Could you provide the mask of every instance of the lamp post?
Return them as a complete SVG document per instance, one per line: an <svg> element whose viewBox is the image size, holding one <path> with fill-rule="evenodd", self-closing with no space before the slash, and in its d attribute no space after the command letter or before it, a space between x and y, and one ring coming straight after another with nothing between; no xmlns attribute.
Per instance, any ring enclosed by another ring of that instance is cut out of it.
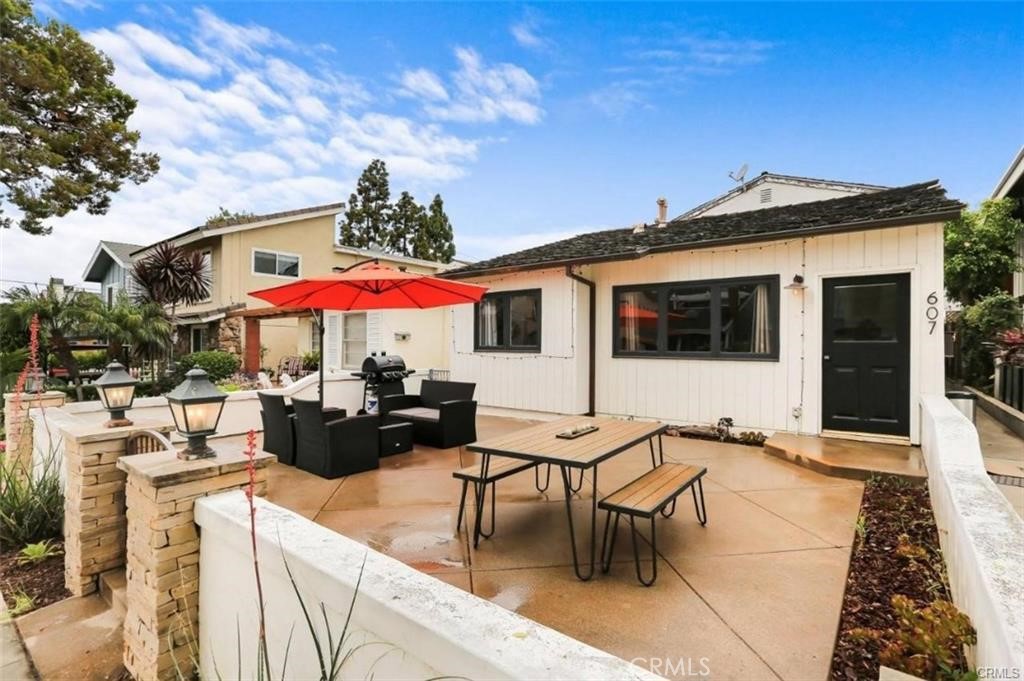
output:
<svg viewBox="0 0 1024 681"><path fill-rule="evenodd" d="M137 380L128 373L123 365L115 361L108 364L105 373L93 383L97 389L97 393L104 408L110 412L110 418L104 425L109 428L132 425L132 421L126 418L125 411L132 406Z"/></svg>
<svg viewBox="0 0 1024 681"><path fill-rule="evenodd" d="M188 439L188 447L178 452L178 457L185 460L214 457L216 453L206 443L206 437L215 433L227 394L217 389L210 381L206 372L201 369L192 369L186 373L184 381L166 395L177 431Z"/></svg>

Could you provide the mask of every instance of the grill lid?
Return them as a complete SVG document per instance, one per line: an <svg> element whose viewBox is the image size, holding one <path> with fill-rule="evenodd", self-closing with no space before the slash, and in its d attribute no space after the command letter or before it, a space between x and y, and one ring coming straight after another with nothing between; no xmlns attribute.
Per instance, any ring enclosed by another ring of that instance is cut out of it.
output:
<svg viewBox="0 0 1024 681"><path fill-rule="evenodd" d="M361 368L361 372L365 374L382 374L386 372L404 372L407 370L403 357L396 355L385 355L384 354L367 356L363 361Z"/></svg>

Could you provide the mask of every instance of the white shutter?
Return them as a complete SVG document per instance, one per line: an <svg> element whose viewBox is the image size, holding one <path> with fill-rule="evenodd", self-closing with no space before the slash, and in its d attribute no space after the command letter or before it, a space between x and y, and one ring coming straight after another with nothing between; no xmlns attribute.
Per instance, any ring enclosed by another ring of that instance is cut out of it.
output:
<svg viewBox="0 0 1024 681"><path fill-rule="evenodd" d="M366 323L366 331L367 353L384 351L383 328L383 313L379 311L367 312Z"/></svg>
<svg viewBox="0 0 1024 681"><path fill-rule="evenodd" d="M325 330L323 358L324 366L326 370L333 370L341 367L340 327L340 314L335 312L328 312L324 311L324 316Z"/></svg>

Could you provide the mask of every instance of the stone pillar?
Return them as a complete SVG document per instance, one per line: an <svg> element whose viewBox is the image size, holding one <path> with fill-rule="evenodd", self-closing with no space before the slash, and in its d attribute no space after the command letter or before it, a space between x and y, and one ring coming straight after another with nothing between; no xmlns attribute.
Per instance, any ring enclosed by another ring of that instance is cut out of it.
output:
<svg viewBox="0 0 1024 681"><path fill-rule="evenodd" d="M261 370L261 361L260 357L261 343L260 333L261 329L259 318L245 318L245 325L244 372L255 373Z"/></svg>
<svg viewBox="0 0 1024 681"><path fill-rule="evenodd" d="M172 430L172 423L168 420L137 419L132 426L109 428L96 424L66 426L62 428L65 472L65 518L64 522L65 554L65 582L67 589L77 596L93 593L98 587L98 578L101 573L125 565L126 528L125 499L125 473L117 468L117 460L127 454L128 439L142 431L151 430L166 434Z"/></svg>
<svg viewBox="0 0 1024 681"><path fill-rule="evenodd" d="M128 555L124 665L137 681L172 679L176 677L175 663L187 679L193 674L192 648L199 645L199 528L194 522L193 509L196 498L244 487L249 484L248 461L241 446L211 443L217 454L214 458L182 461L174 455L161 452L121 458L117 466L127 473ZM275 456L257 450L255 465L256 495L266 493L267 466L276 460Z"/></svg>
<svg viewBox="0 0 1024 681"><path fill-rule="evenodd" d="M33 425L29 417L29 408L59 408L65 403L66 395L58 391L49 391L41 393L4 393L4 425L6 433L6 454L5 461L17 467L16 470L27 471L31 469L33 448Z"/></svg>

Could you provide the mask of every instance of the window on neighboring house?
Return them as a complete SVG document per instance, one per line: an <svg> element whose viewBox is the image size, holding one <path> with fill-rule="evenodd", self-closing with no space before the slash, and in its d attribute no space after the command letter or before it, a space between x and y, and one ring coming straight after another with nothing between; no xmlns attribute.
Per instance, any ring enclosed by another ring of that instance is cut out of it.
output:
<svg viewBox="0 0 1024 681"><path fill-rule="evenodd" d="M257 249L253 251L253 274L257 274L284 277L295 278L300 276L300 256L297 255Z"/></svg>
<svg viewBox="0 0 1024 681"><path fill-rule="evenodd" d="M207 346L207 327L192 326L191 329L191 344L190 342L191 352L200 352L206 350Z"/></svg>
<svg viewBox="0 0 1024 681"><path fill-rule="evenodd" d="M636 356L741 359L777 359L779 355L779 277L769 277L670 283L615 287L613 291L615 322L613 344L614 356Z"/></svg>
<svg viewBox="0 0 1024 681"><path fill-rule="evenodd" d="M349 312L342 315L342 360L343 368L356 369L361 368L362 362L367 355L367 313L357 313Z"/></svg>
<svg viewBox="0 0 1024 681"><path fill-rule="evenodd" d="M315 319L314 319L310 325L310 348L312 352L320 352L320 340L319 327ZM321 310L321 316L323 313Z"/></svg>
<svg viewBox="0 0 1024 681"><path fill-rule="evenodd" d="M106 304L108 308L113 307L116 300L117 287L113 285L108 285L106 288Z"/></svg>
<svg viewBox="0 0 1024 681"><path fill-rule="evenodd" d="M482 351L527 352L539 352L541 348L541 289L519 291L506 291L486 294L475 307L475 350Z"/></svg>

